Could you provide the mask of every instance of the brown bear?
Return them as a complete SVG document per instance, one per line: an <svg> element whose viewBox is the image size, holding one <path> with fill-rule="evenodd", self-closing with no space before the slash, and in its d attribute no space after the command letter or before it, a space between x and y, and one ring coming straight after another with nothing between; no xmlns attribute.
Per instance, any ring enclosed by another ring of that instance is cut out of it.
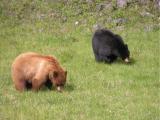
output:
<svg viewBox="0 0 160 120"><path fill-rule="evenodd" d="M26 52L28 53L23 53L18 56L14 61L12 65L12 79L15 85L15 87L18 91L22 91L26 89L31 88L36 91L38 90L44 85L48 86L48 87L53 85L58 89L56 90L61 91L64 86L66 82L67 71L64 70L60 65L56 58L51 56L40 55L40 54L32 52Z"/></svg>

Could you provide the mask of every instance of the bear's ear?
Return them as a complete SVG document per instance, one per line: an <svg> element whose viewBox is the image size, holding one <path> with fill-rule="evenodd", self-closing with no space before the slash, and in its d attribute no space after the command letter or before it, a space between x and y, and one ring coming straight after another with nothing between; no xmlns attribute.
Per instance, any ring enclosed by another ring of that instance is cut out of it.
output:
<svg viewBox="0 0 160 120"><path fill-rule="evenodd" d="M49 74L49 78L52 79L58 77L58 72L56 71L51 71Z"/></svg>
<svg viewBox="0 0 160 120"><path fill-rule="evenodd" d="M122 37L120 35L116 34L115 33L115 37L118 39L122 40Z"/></svg>
<svg viewBox="0 0 160 120"><path fill-rule="evenodd" d="M125 47L128 48L128 46L129 45L125 44Z"/></svg>
<svg viewBox="0 0 160 120"><path fill-rule="evenodd" d="M54 70L53 75L54 78L58 77L58 73L59 72L55 71Z"/></svg>

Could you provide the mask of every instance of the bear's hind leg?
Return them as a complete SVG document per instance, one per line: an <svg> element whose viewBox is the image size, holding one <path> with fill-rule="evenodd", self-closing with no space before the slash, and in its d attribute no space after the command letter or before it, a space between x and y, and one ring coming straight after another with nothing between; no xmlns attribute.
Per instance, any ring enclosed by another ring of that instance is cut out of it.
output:
<svg viewBox="0 0 160 120"><path fill-rule="evenodd" d="M101 62L102 61L101 57L97 54L95 54L95 59L97 62Z"/></svg>
<svg viewBox="0 0 160 120"><path fill-rule="evenodd" d="M110 47L104 47L106 48L101 48L99 51L99 60L100 58L102 62L103 61L107 63L111 63L112 61L112 60L109 56L111 55L111 51Z"/></svg>

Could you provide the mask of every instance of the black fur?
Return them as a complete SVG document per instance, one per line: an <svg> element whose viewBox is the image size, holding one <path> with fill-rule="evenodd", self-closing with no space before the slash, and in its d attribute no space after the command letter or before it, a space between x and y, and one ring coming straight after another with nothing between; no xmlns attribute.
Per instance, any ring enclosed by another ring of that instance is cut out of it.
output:
<svg viewBox="0 0 160 120"><path fill-rule="evenodd" d="M52 88L52 84L51 80L48 79L45 83L45 86L49 89L51 90Z"/></svg>
<svg viewBox="0 0 160 120"><path fill-rule="evenodd" d="M25 81L25 86L27 90L30 90L32 87L32 83L31 83L27 81Z"/></svg>
<svg viewBox="0 0 160 120"><path fill-rule="evenodd" d="M117 59L117 57L121 57L123 61L125 58L129 58L129 56L130 52L129 52L127 44L124 44L123 40L122 39L119 35L117 35L106 29L100 29L96 31L93 36L92 40L92 44L93 50L95 57L96 61L102 61L106 62L111 63Z"/></svg>

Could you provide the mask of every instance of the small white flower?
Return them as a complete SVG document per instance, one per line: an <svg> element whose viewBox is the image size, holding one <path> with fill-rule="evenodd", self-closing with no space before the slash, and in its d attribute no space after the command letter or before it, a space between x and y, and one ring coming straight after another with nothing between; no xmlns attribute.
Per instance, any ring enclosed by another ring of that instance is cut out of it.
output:
<svg viewBox="0 0 160 120"><path fill-rule="evenodd" d="M80 23L77 21L76 20L75 25L78 25Z"/></svg>

